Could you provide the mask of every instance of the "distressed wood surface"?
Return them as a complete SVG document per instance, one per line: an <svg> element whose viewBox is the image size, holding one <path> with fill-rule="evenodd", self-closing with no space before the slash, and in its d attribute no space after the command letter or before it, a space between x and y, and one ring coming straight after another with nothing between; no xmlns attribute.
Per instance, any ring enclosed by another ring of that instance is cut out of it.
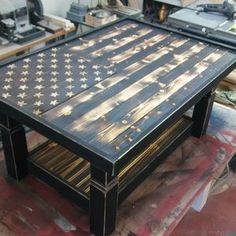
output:
<svg viewBox="0 0 236 236"><path fill-rule="evenodd" d="M236 111L215 104L213 111L207 134L201 139L190 138L171 154L165 163L158 167L150 177L142 184L123 202L118 211L118 218L116 232L112 235L131 235L135 236L162 235L169 235L172 230L181 219L190 207L196 197L212 179L218 176L222 171L232 156L236 151L236 125L234 121L236 118ZM89 236L89 226L88 215L74 204L60 196L56 191L32 177L28 177L20 183L16 183L6 179L4 172L4 162L0 156L0 186L1 190L0 205L0 231L6 236L15 235L19 236L32 235L38 236L43 235L74 235ZM31 145L37 143L37 139L31 135Z"/></svg>
<svg viewBox="0 0 236 236"><path fill-rule="evenodd" d="M33 117L37 116L53 125L53 129L57 128L70 134L79 144L82 139L87 147L110 160L116 160L142 139L144 135L148 134L199 92L210 83L230 65L234 63L236 57L234 53L221 48L147 25L130 20L125 20L57 47L46 50L9 65L0 69L0 95L5 102L10 101L17 105L22 112L26 111L31 113Z"/></svg>

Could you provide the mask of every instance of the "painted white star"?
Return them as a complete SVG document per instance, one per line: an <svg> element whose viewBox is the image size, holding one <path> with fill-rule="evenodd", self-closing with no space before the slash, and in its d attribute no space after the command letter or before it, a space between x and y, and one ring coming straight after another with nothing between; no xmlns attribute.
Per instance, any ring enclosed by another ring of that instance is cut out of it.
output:
<svg viewBox="0 0 236 236"><path fill-rule="evenodd" d="M57 92L53 92L53 94L52 92L50 96L53 97L57 97L59 94Z"/></svg>
<svg viewBox="0 0 236 236"><path fill-rule="evenodd" d="M35 81L39 83L43 82L45 80L41 77L38 77L38 79L37 77Z"/></svg>
<svg viewBox="0 0 236 236"><path fill-rule="evenodd" d="M7 85L3 86L4 91L5 90L7 90L11 89L11 85Z"/></svg>
<svg viewBox="0 0 236 236"><path fill-rule="evenodd" d="M55 57L54 58L58 55L54 53L53 53L52 52L51 57Z"/></svg>
<svg viewBox="0 0 236 236"><path fill-rule="evenodd" d="M66 81L71 83L72 82L75 80L72 78L67 78Z"/></svg>
<svg viewBox="0 0 236 236"><path fill-rule="evenodd" d="M42 75L43 73L43 71L38 71L37 70L36 75Z"/></svg>
<svg viewBox="0 0 236 236"><path fill-rule="evenodd" d="M65 68L70 70L72 67L71 65L65 65Z"/></svg>
<svg viewBox="0 0 236 236"><path fill-rule="evenodd" d="M58 85L55 84L50 87L54 90L56 90L58 87Z"/></svg>
<svg viewBox="0 0 236 236"><path fill-rule="evenodd" d="M7 78L5 79L4 80L4 81L9 83L13 81L13 79L11 78Z"/></svg>
<svg viewBox="0 0 236 236"><path fill-rule="evenodd" d="M42 65L37 65L37 68L40 69L44 68L44 66Z"/></svg>
<svg viewBox="0 0 236 236"><path fill-rule="evenodd" d="M97 77L96 76L95 81L99 81L98 82L102 80L101 77Z"/></svg>
<svg viewBox="0 0 236 236"><path fill-rule="evenodd" d="M14 72L12 71L7 71L7 73L5 74L10 76L14 74Z"/></svg>
<svg viewBox="0 0 236 236"><path fill-rule="evenodd" d="M37 100L34 104L34 105L39 107L40 106L44 104L40 99L38 102Z"/></svg>
<svg viewBox="0 0 236 236"><path fill-rule="evenodd" d="M81 69L85 69L87 67L84 65L79 65L80 70Z"/></svg>
<svg viewBox="0 0 236 236"><path fill-rule="evenodd" d="M58 49L56 48L52 48L51 51L56 52L57 52Z"/></svg>
<svg viewBox="0 0 236 236"><path fill-rule="evenodd" d="M37 109L33 111L33 114L38 115L42 114L40 113L42 112L38 109Z"/></svg>
<svg viewBox="0 0 236 236"><path fill-rule="evenodd" d="M59 80L57 78L51 78L50 81L55 83Z"/></svg>
<svg viewBox="0 0 236 236"><path fill-rule="evenodd" d="M24 83L28 81L28 78L27 77L23 77L19 80Z"/></svg>
<svg viewBox="0 0 236 236"><path fill-rule="evenodd" d="M72 72L71 71L67 71L66 70L65 75L70 76L72 75Z"/></svg>
<svg viewBox="0 0 236 236"><path fill-rule="evenodd" d="M45 57L45 54L44 53L40 53L39 52L38 57L42 57L40 58Z"/></svg>
<svg viewBox="0 0 236 236"><path fill-rule="evenodd" d="M78 59L77 61L81 63L84 63L86 61L83 59Z"/></svg>
<svg viewBox="0 0 236 236"><path fill-rule="evenodd" d="M71 57L71 54L64 54L64 56L68 58Z"/></svg>
<svg viewBox="0 0 236 236"><path fill-rule="evenodd" d="M51 59L52 64L53 63L57 63L59 61L56 59Z"/></svg>
<svg viewBox="0 0 236 236"><path fill-rule="evenodd" d="M69 92L67 92L66 95L67 97L71 97L75 94L71 91Z"/></svg>
<svg viewBox="0 0 236 236"><path fill-rule="evenodd" d="M71 90L76 86L70 85L66 86L67 89Z"/></svg>
<svg viewBox="0 0 236 236"><path fill-rule="evenodd" d="M27 71L22 71L22 73L20 74L24 75L28 75L30 73Z"/></svg>
<svg viewBox="0 0 236 236"><path fill-rule="evenodd" d="M82 86L81 84L81 88L85 89L89 87L88 86L87 84L83 84Z"/></svg>
<svg viewBox="0 0 236 236"><path fill-rule="evenodd" d="M11 64L7 66L9 67L8 68L12 69L16 68L16 65L15 64Z"/></svg>
<svg viewBox="0 0 236 236"><path fill-rule="evenodd" d="M86 82L87 80L87 78L83 77L79 80L82 82Z"/></svg>
<svg viewBox="0 0 236 236"><path fill-rule="evenodd" d="M53 71L50 73L54 76L58 75L59 73L57 71Z"/></svg>
<svg viewBox="0 0 236 236"><path fill-rule="evenodd" d="M2 97L7 98L11 96L9 93L4 93L3 92Z"/></svg>
<svg viewBox="0 0 236 236"><path fill-rule="evenodd" d="M70 60L69 58L64 61L69 64L71 62L71 58Z"/></svg>
<svg viewBox="0 0 236 236"><path fill-rule="evenodd" d="M24 58L24 62L28 63L32 61L31 60L30 58L26 58L25 60Z"/></svg>
<svg viewBox="0 0 236 236"><path fill-rule="evenodd" d="M58 66L55 64L51 64L50 67L56 69Z"/></svg>
<svg viewBox="0 0 236 236"><path fill-rule="evenodd" d="M22 107L23 106L28 104L24 102L26 101L18 101L17 104Z"/></svg>
<svg viewBox="0 0 236 236"><path fill-rule="evenodd" d="M99 71L95 71L94 74L98 76L98 75L102 73Z"/></svg>
<svg viewBox="0 0 236 236"><path fill-rule="evenodd" d="M44 62L44 59L40 58L41 59L37 59L37 62L42 63Z"/></svg>
<svg viewBox="0 0 236 236"><path fill-rule="evenodd" d="M24 92L22 93L20 93L16 96L22 99L24 99L26 97L26 93Z"/></svg>
<svg viewBox="0 0 236 236"><path fill-rule="evenodd" d="M34 88L38 90L40 90L44 88L44 85L43 87L40 83L40 85L36 85Z"/></svg>
<svg viewBox="0 0 236 236"><path fill-rule="evenodd" d="M25 69L28 69L29 67L29 65L27 64L25 65L23 65L24 70Z"/></svg>
<svg viewBox="0 0 236 236"><path fill-rule="evenodd" d="M35 92L34 97L35 97L39 98L43 96L44 95L40 92L36 93Z"/></svg>
<svg viewBox="0 0 236 236"><path fill-rule="evenodd" d="M56 100L54 100L50 102L51 103L49 104L54 106L58 104L58 101Z"/></svg>
<svg viewBox="0 0 236 236"><path fill-rule="evenodd" d="M97 70L100 66L98 65L93 65L93 67L92 68Z"/></svg>
<svg viewBox="0 0 236 236"><path fill-rule="evenodd" d="M109 71L107 71L108 76L109 75L112 75L113 73L113 71L111 70Z"/></svg>
<svg viewBox="0 0 236 236"><path fill-rule="evenodd" d="M84 75L88 74L84 71L81 71L80 74L84 76Z"/></svg>
<svg viewBox="0 0 236 236"><path fill-rule="evenodd" d="M21 85L19 88L19 89L24 90L28 88L29 87L25 85Z"/></svg>

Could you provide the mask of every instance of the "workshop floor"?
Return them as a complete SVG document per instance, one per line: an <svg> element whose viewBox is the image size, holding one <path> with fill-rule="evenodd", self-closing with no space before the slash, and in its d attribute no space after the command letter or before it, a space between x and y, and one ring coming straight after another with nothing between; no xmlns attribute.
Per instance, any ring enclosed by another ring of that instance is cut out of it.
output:
<svg viewBox="0 0 236 236"><path fill-rule="evenodd" d="M191 209L188 212L179 224L175 229L171 235L172 236L209 236L207 235L216 236L235 236L236 234L236 198L236 174L229 176L225 183L220 186L216 190L221 192L210 196L205 206L200 213L197 212ZM228 188L225 190L223 189Z"/></svg>
<svg viewBox="0 0 236 236"><path fill-rule="evenodd" d="M63 216L53 217L59 221L55 223L50 222L51 215L56 214L51 206L53 200L54 201L53 205L57 205L61 212L68 217L72 223L75 219L75 218L80 216L80 211L77 215L70 213L75 211L68 202L57 196L52 189L43 187L40 183L30 178L26 181L29 183L34 184L37 191L42 192L48 199L48 206L46 206L42 199L38 198L37 207L31 201L30 196L35 194L32 191L27 197L14 187L14 183L9 183L2 179L0 179L1 201L5 201L5 206L1 207L0 218L0 236L31 236L35 235L39 236L61 235L59 236L76 235L81 236L88 235L86 232L87 219L80 219L80 222L84 222L85 228L85 232L82 231L72 235L69 228L67 233L61 231L59 227L64 227L64 231L66 231L65 226L69 227L67 220L63 221ZM223 192L212 195L209 198L206 205L200 213L190 209L189 211L170 236L209 236L236 236L236 219L235 215L236 209L236 174L234 174L221 186L215 191L223 191ZM24 207L25 215L27 211L31 216L33 222L37 222L37 225L33 224L31 226L29 221L24 220L22 213ZM4 216L4 208L6 212L12 211L12 214L8 214L8 216ZM47 209L47 214L45 214L45 209ZM16 217L12 217L14 213ZM83 228L82 224L79 228ZM28 231L30 227L32 231ZM13 220L16 222L9 222ZM43 229L41 232L40 228Z"/></svg>

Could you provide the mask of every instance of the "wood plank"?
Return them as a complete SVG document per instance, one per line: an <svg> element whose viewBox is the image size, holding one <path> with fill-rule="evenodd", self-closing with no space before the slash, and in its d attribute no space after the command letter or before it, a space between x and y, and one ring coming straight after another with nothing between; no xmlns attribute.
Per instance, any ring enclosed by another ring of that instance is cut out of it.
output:
<svg viewBox="0 0 236 236"><path fill-rule="evenodd" d="M158 69L138 81L144 85L141 85L141 90L129 98L128 96L124 97L126 98L124 102L119 101L119 105L113 107L111 111L107 112L105 111L97 113L102 115L99 118L91 122L87 123L83 123L83 127L80 129L77 122L75 124L75 130L73 123L66 128L71 129L75 132L81 132L85 140L89 140L94 139L94 130L96 130L96 138L102 133L106 131L111 125L120 120L126 120L122 117L124 117L137 106L146 102L150 98L161 91L164 91L168 83L173 80L172 72L176 69L181 65L181 68L186 65L189 57L196 57L195 64L199 60L205 56L200 56L202 51L204 50L204 46L194 46L188 49L188 53L174 54L174 58L167 63L164 67L157 67ZM178 77L178 72L174 74ZM102 99L98 98L98 101L102 101ZM131 87L125 88L130 90ZM181 61L177 59L181 57ZM182 73L180 68L179 73ZM133 118L129 115L130 119ZM116 92L114 93L118 96ZM77 113L75 114L79 117ZM147 79L147 82L144 81Z"/></svg>
<svg viewBox="0 0 236 236"><path fill-rule="evenodd" d="M165 92L165 94L154 96L149 104L145 104L140 108L135 110L133 115L137 118L132 120L138 120L136 123L132 122L130 127L126 128L123 124L123 127L118 126L118 128L113 126L109 131L112 142L110 143L104 143L103 148L107 150L110 148L110 153L116 150L121 153L128 146L132 145L137 139L141 138L142 133L149 129L149 133L155 125L157 123L161 124L165 120L164 117L168 117L168 114L174 113L178 108L176 102L183 102L191 98L193 96L189 92L189 88L196 86L196 92L202 84L201 81L199 84L195 83L189 83L195 78L199 81L204 77L200 74L205 72L208 73L206 69L214 60L220 62L217 64L221 63L219 59L222 55L213 53L206 58L201 62L195 65L192 69L178 77L177 80L173 88L169 87L170 89ZM181 87L182 81L186 85ZM106 139L108 134L108 130L104 138ZM117 134L118 134L114 140L113 137ZM124 119L128 119L130 117L124 117ZM115 135L111 132L117 132ZM150 114L146 112L150 110ZM95 139L91 141L97 142Z"/></svg>
<svg viewBox="0 0 236 236"><path fill-rule="evenodd" d="M100 109L99 106L103 103L111 101L112 103L116 103L115 98L117 96L120 104L122 103L121 99L127 100L132 94L128 94L127 89L131 89L133 94L134 93L132 86L136 86L141 83L139 90L151 83L153 79L151 76L152 73L156 73L154 69L164 66L172 57L173 59L173 54L169 52L167 48L164 47L163 50L159 50L157 54L153 55L154 57L152 63L144 63L143 67L138 67L138 63L130 66L134 69L135 65L137 66L137 70L132 70L127 74L128 78L124 80L123 78L117 78L118 76L111 77L109 80L114 79L115 84L111 83L106 86L101 86L102 82L95 86L98 92L97 93L92 90L88 89L85 93L85 96L77 96L73 99L77 102L72 104L72 100L65 103L53 110L54 115L50 112L44 114L43 117L47 117L49 120L51 116L54 122L59 124L63 123L63 126L69 126L68 128L73 126L73 121L77 122L79 117L86 116L94 119L96 118L92 115L86 113L93 112L97 117L101 116L107 112L104 108L102 112L98 111ZM183 52L187 49L189 49L192 44L190 43L185 44L185 41L180 41L175 40L171 44L175 45L179 41L179 48L176 50L176 54ZM69 116L63 116L63 111L67 105L72 106L73 110L72 114ZM90 99L80 102L77 100L84 97L90 98ZM143 74L147 74L148 72L152 72L147 76L143 77ZM120 95L122 93L127 94L125 98ZM57 114L61 114L61 116L57 117ZM196 45L194 49L198 50ZM91 90L94 92L91 93ZM89 122L89 120L86 121Z"/></svg>
<svg viewBox="0 0 236 236"><path fill-rule="evenodd" d="M149 113L155 108L167 99L169 98L176 92L190 82L207 68L208 64L203 67L205 61L207 63L216 61L223 55L215 53L210 50L204 50L204 54L203 52L201 58L199 54L199 60L197 63L194 61L193 65L190 65L189 68L195 64L195 66L191 69L185 73L181 72L179 76L175 79L169 83L168 83L167 87L163 90L165 92L158 92L150 98L140 104L132 110L128 112L128 114L123 117L116 122L112 122L108 127L101 132L94 136L94 138L88 142L95 144L96 145L101 145L105 147L113 140L123 132L127 129L133 126L139 119L143 118L148 124L148 118L144 119L145 116L149 117ZM81 127L83 132L84 125L83 120L77 119L78 123L76 123L74 131L80 131L77 126ZM95 119L96 115L102 113L102 111L107 109L104 108L89 116ZM135 127L137 128L132 130L135 132L140 127ZM202 67L200 71L197 67ZM119 145L115 148L119 150ZM110 151L110 152L114 152L114 149ZM127 96L124 97L128 100ZM73 127L73 123L72 125L69 127ZM138 133L142 131L140 130ZM80 126L78 125L83 124Z"/></svg>

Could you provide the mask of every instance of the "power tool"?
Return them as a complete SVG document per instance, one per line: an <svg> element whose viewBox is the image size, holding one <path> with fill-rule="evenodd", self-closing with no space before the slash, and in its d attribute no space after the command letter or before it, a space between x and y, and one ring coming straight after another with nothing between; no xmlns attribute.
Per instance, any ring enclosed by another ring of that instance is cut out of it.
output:
<svg viewBox="0 0 236 236"><path fill-rule="evenodd" d="M31 16L37 18L33 16L38 16L37 21L40 19L39 14L43 15L42 6L39 4L41 0L0 0L0 36L6 39L10 42L23 43L31 40L38 37L45 35L45 30L32 24L31 24L30 20Z"/></svg>
<svg viewBox="0 0 236 236"><path fill-rule="evenodd" d="M234 4L229 3L228 0L226 0L222 3L224 4L200 4L196 6L203 9L198 10L198 14L200 12L215 12L223 14L229 18L227 19L234 20L236 17L236 5Z"/></svg>

